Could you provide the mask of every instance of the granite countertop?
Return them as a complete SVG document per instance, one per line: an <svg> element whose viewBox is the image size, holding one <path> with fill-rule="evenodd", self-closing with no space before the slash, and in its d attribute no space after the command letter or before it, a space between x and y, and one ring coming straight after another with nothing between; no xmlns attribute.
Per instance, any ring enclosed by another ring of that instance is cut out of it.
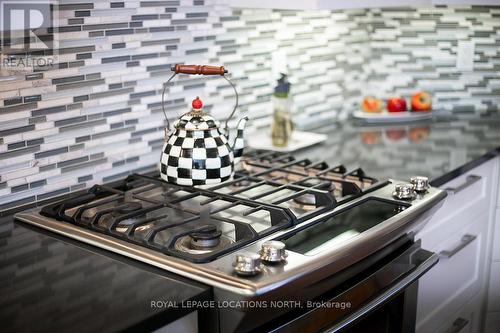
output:
<svg viewBox="0 0 500 333"><path fill-rule="evenodd" d="M136 332L155 330L192 311L188 309L178 309L155 307L150 306L152 301L168 301L177 302L209 300L212 292L209 287L132 260L67 239L60 238L24 224L14 223L12 216L0 217L0 318L3 332L113 332L125 330Z"/></svg>
<svg viewBox="0 0 500 333"><path fill-rule="evenodd" d="M9 331L59 331L63 330L84 331L114 331L128 328L134 330L151 330L185 314L185 310L151 308L150 302L155 300L178 301L207 299L211 294L211 288L141 263L104 251L52 235L13 221L12 213L4 213L0 220L0 313L3 329ZM329 134L325 143L297 152L297 157L307 157L313 160L323 159L332 165L342 163L351 170L361 166L369 176L406 180L413 175L429 176L437 186L467 170L500 153L500 118L493 118L468 120L450 119L407 125L375 126L349 121L325 126L315 131Z"/></svg>
<svg viewBox="0 0 500 333"><path fill-rule="evenodd" d="M434 186L439 186L456 177L462 173L492 157L500 154L500 117L493 117L477 119L446 118L409 124L377 125L369 125L359 121L351 120L322 127L313 131L327 134L328 138L324 143L308 148L296 153L297 157L315 160L324 160L332 166L339 164L343 164L350 170L361 167L367 175L379 178L391 178L404 181L415 175L429 176Z"/></svg>

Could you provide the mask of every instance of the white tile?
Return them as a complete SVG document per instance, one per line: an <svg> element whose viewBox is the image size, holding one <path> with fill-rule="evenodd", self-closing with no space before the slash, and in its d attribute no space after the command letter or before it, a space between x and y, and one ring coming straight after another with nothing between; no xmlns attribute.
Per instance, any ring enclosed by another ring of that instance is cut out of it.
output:
<svg viewBox="0 0 500 333"><path fill-rule="evenodd" d="M178 162L178 167L180 168L191 169L192 167L192 159L188 158L179 157Z"/></svg>
<svg viewBox="0 0 500 333"><path fill-rule="evenodd" d="M221 167L221 163L220 158L208 158L205 160L206 164L206 168L209 169L217 169Z"/></svg>
<svg viewBox="0 0 500 333"><path fill-rule="evenodd" d="M205 141L205 148L216 148L217 146L216 142L215 142L214 138L206 138Z"/></svg>
<svg viewBox="0 0 500 333"><path fill-rule="evenodd" d="M193 169L192 172L192 179L201 180L207 179L206 170L201 170Z"/></svg>
<svg viewBox="0 0 500 333"><path fill-rule="evenodd" d="M225 177L231 175L232 170L231 166L225 166L227 167L222 167L220 170L220 175L221 177Z"/></svg>
<svg viewBox="0 0 500 333"><path fill-rule="evenodd" d="M193 156L192 154L193 159L206 159L206 150L203 148L193 148Z"/></svg>
<svg viewBox="0 0 500 333"><path fill-rule="evenodd" d="M184 138L182 145L182 148L193 148L194 146L194 138Z"/></svg>
<svg viewBox="0 0 500 333"><path fill-rule="evenodd" d="M225 156L229 154L229 151L226 145L222 146L217 147L218 151L220 156Z"/></svg>
<svg viewBox="0 0 500 333"><path fill-rule="evenodd" d="M172 146L170 151L169 155L173 156L178 157L180 156L181 148L182 147L176 146Z"/></svg>

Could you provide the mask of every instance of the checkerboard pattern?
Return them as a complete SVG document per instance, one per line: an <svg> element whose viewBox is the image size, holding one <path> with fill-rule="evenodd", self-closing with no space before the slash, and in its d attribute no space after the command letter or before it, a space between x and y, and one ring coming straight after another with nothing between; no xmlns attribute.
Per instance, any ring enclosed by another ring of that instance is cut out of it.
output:
<svg viewBox="0 0 500 333"><path fill-rule="evenodd" d="M189 130L202 130L215 129L219 127L221 124L208 114L195 111L193 111L183 115L183 116L174 122L174 128L179 128Z"/></svg>
<svg viewBox="0 0 500 333"><path fill-rule="evenodd" d="M198 185L216 184L227 180L231 178L234 168L234 156L227 139L218 129L198 130L191 130L177 129L170 137L163 147L163 152L161 158L160 174L162 179L168 182L189 186Z"/></svg>
<svg viewBox="0 0 500 333"><path fill-rule="evenodd" d="M244 132L243 134L244 129L242 128L246 125L240 121L240 123L238 124L237 133L233 147L233 153L235 157L235 163L238 164L243 154L244 146L244 136L243 138ZM246 118L245 116L245 121L248 120L247 116Z"/></svg>

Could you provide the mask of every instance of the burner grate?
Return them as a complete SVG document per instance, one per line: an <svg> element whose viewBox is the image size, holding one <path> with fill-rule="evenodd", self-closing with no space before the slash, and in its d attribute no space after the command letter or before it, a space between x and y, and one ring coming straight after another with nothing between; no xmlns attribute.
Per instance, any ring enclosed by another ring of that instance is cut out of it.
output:
<svg viewBox="0 0 500 333"><path fill-rule="evenodd" d="M187 187L166 183L158 178L135 174L128 177L119 188L105 185L96 185L83 197L65 201L44 207L41 212L45 216L55 217L64 221L153 249L194 262L207 262L278 230L293 225L295 220L290 210L272 204L256 202L252 200L192 187ZM225 246L202 251L198 249L188 252L179 250L178 242L191 234L203 231L207 221L209 227L218 229L220 234L230 232L232 237L226 236ZM239 217L249 217L263 225L253 224L239 220L234 216L226 216L222 214L233 209ZM148 230L139 235L137 230L144 229L148 225ZM209 205L218 201L218 205ZM261 222L267 218L268 223ZM226 239L232 239L231 243Z"/></svg>
<svg viewBox="0 0 500 333"><path fill-rule="evenodd" d="M292 155L263 151L252 151L242 159L243 169L237 172L233 180L209 187L189 187L167 183L156 177L134 174L127 177L123 182L112 185L95 185L84 195L43 207L41 214L152 249L193 262L208 262L267 235L302 222L326 211L334 209L339 202L345 202L379 187L376 180L366 176L361 168L348 172L344 166L329 167L325 162L312 162L307 159L296 160Z"/></svg>
<svg viewBox="0 0 500 333"><path fill-rule="evenodd" d="M275 177L279 174L285 175L284 179L291 184L300 184L307 183L308 180L315 179L327 182L332 182L336 189L333 193L336 204L341 204L372 190L371 186L376 186L380 184L377 179L367 176L361 168L356 169L348 172L345 166L341 165L330 167L326 162L322 161L312 162L308 159L295 160L293 156L285 153L255 151L247 155L242 161L244 172L251 173L256 173L260 178ZM278 162L283 164L274 166ZM321 204L314 207L320 208Z"/></svg>

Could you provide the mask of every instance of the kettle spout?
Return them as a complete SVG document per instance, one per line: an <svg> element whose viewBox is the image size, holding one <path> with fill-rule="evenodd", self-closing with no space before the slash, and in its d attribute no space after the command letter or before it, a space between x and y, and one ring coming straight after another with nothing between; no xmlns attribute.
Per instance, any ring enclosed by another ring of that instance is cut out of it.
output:
<svg viewBox="0 0 500 333"><path fill-rule="evenodd" d="M244 130L247 120L248 122L248 117L246 116L241 119L240 120L237 125L237 134L234 140L233 146L232 148L235 160L235 163L239 162L239 160L243 154L244 144Z"/></svg>

